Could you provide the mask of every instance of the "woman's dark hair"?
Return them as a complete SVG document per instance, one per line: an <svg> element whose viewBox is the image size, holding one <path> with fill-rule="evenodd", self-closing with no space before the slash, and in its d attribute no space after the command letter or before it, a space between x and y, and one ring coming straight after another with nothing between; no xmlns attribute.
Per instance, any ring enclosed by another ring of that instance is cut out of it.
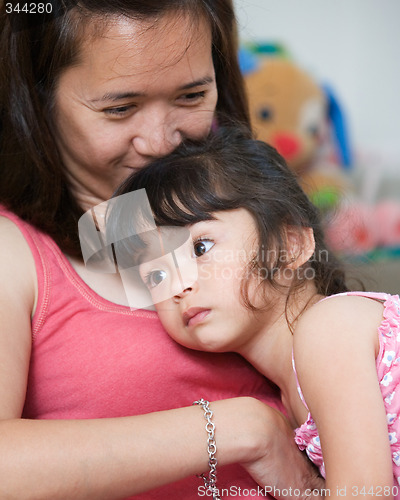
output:
<svg viewBox="0 0 400 500"><path fill-rule="evenodd" d="M54 93L62 71L79 62L81 42L89 35L87 26L93 27L92 36L100 36L114 16L124 16L140 20L156 20L166 13L173 12L187 14L195 23L204 18L209 22L212 30L212 51L219 94L217 109L218 120L222 125L227 117L233 117L250 127L243 81L237 61L237 33L232 0L50 0L52 14L37 14L18 12L7 13L7 2L0 3L0 202L19 216L53 237L63 251L72 255L80 256L77 222L82 212L70 191L54 135L53 114Z"/></svg>
<svg viewBox="0 0 400 500"><path fill-rule="evenodd" d="M250 263L250 275L258 274L264 282L279 288L276 278L277 272L288 266L286 228L312 228L315 240L315 251L313 256L302 268L304 273L296 273L290 292L299 287L311 276L319 294L329 295L346 291L345 274L339 262L326 246L318 211L302 190L295 176L275 149L263 142L252 139L248 132L235 128L223 128L204 141L186 141L166 157L156 160L126 180L115 194L117 196L145 188L155 222L159 226L183 226L206 220L212 220L214 212L244 208L253 216L258 233L260 251ZM117 241L116 233L132 234L136 231L127 229L134 221L134 215L129 209L129 204L122 210L110 211L107 221L108 234L111 241ZM121 241L118 253L128 259L134 251L128 238ZM248 296L245 280L243 288L245 302L248 307L253 308ZM136 239L133 245L140 246L141 242Z"/></svg>

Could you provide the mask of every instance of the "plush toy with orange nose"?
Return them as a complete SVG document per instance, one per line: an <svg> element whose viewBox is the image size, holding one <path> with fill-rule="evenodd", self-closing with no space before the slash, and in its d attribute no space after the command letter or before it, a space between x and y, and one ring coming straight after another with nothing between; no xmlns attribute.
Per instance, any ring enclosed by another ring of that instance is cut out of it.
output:
<svg viewBox="0 0 400 500"><path fill-rule="evenodd" d="M286 160L290 168L298 174L304 188L312 200L324 211L336 207L344 191L348 189L346 177L342 171L350 167L352 161L344 116L340 106L332 91L322 87L309 74L287 57L277 54L266 54L266 48L271 49L269 45L253 46L251 51L244 48L240 51L239 57L248 93L251 122L257 138L274 146Z"/></svg>
<svg viewBox="0 0 400 500"><path fill-rule="evenodd" d="M322 89L303 71L287 59L276 57L271 57L262 62L257 70L246 75L246 84L248 93L252 125L258 138L274 146L285 158L293 170L301 172L308 168L319 145L325 127L326 101Z"/></svg>

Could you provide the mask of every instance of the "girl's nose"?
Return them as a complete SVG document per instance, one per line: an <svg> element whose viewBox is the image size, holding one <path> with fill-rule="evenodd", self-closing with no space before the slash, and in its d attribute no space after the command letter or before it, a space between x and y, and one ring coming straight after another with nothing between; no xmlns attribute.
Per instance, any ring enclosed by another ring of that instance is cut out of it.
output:
<svg viewBox="0 0 400 500"><path fill-rule="evenodd" d="M190 294L194 292L198 289L198 283L196 280L192 285L185 288L180 292L176 293L173 298L175 302L179 302L181 299Z"/></svg>
<svg viewBox="0 0 400 500"><path fill-rule="evenodd" d="M133 144L136 152L141 155L147 157L161 157L173 151L182 141L182 137L177 124L171 115L160 110L156 110L151 113L148 113L146 117L142 116L143 120L138 130L136 130L133 139Z"/></svg>

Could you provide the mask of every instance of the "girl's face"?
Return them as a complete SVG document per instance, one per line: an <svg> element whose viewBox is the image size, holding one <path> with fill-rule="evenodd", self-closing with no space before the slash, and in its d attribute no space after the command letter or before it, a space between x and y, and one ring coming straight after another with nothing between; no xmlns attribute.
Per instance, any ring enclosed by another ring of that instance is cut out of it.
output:
<svg viewBox="0 0 400 500"><path fill-rule="evenodd" d="M166 254L164 263L162 258L142 263L140 267L140 275L150 290L160 319L168 333L179 343L194 349L218 352L230 350L240 351L240 347L265 326L265 321L243 304L241 285L249 270L249 263L257 254L258 240L255 222L250 213L244 209L218 212L215 220L199 222L189 227L193 243L186 260L179 255L175 260ZM257 294L256 278L252 278L249 294L250 299L254 305L261 305L261 294ZM193 268L187 265L187 261L194 256L197 264L197 278L193 274ZM178 263L179 272L171 268L174 261ZM186 288L182 291L181 282L186 283ZM159 302L161 296L164 300Z"/></svg>
<svg viewBox="0 0 400 500"><path fill-rule="evenodd" d="M197 24L184 16L166 15L156 22L141 22L124 18L114 18L102 37L89 37L82 45L78 64L65 70L60 76L55 95L55 121L58 144L73 191L82 205L91 205L109 198L117 186L134 171L143 167L154 157L162 156L172 151L185 137L200 138L208 133L212 124L217 98L217 91L212 56L210 27L200 19Z"/></svg>

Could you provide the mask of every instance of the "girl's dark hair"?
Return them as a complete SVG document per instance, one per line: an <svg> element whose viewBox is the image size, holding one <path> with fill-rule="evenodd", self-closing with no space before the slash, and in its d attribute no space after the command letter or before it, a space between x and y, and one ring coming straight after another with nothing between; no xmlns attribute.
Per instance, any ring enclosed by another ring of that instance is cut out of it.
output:
<svg viewBox="0 0 400 500"><path fill-rule="evenodd" d="M194 23L205 18L210 24L212 31L212 50L219 96L217 106L218 123L224 123L226 117L233 117L250 127L243 81L237 61L237 33L232 0L51 0L52 14L46 15L18 12L7 13L7 2L0 2L0 202L19 216L53 237L63 251L72 255L80 256L77 222L82 212L70 191L62 160L56 145L53 121L53 99L58 80L63 70L79 62L80 46L88 35L87 26L93 27L92 36L99 36L114 16L124 16L140 20L156 20L167 12L188 14Z"/></svg>
<svg viewBox="0 0 400 500"><path fill-rule="evenodd" d="M326 246L318 211L302 190L295 176L275 149L263 142L252 139L248 132L235 128L222 128L204 141L186 141L168 156L156 160L126 180L116 192L116 196L145 188L152 210L155 223L159 226L183 226L206 220L212 220L214 212L243 208L249 211L255 221L259 239L259 252L250 264L251 274L257 272L263 282L278 287L276 276L288 263L288 252L285 228L312 228L315 240L315 254L302 268L303 273L296 273L291 290L301 286L311 275L319 294L329 295L346 291L345 274L339 262ZM107 223L109 237L114 241L113 234L121 233L121 228L134 224L134 216L127 205L124 209L110 212ZM132 242L127 239L121 241L118 253L132 259ZM245 280L242 288L246 305L253 308L248 296ZM122 231L126 234L135 234L135 229Z"/></svg>

